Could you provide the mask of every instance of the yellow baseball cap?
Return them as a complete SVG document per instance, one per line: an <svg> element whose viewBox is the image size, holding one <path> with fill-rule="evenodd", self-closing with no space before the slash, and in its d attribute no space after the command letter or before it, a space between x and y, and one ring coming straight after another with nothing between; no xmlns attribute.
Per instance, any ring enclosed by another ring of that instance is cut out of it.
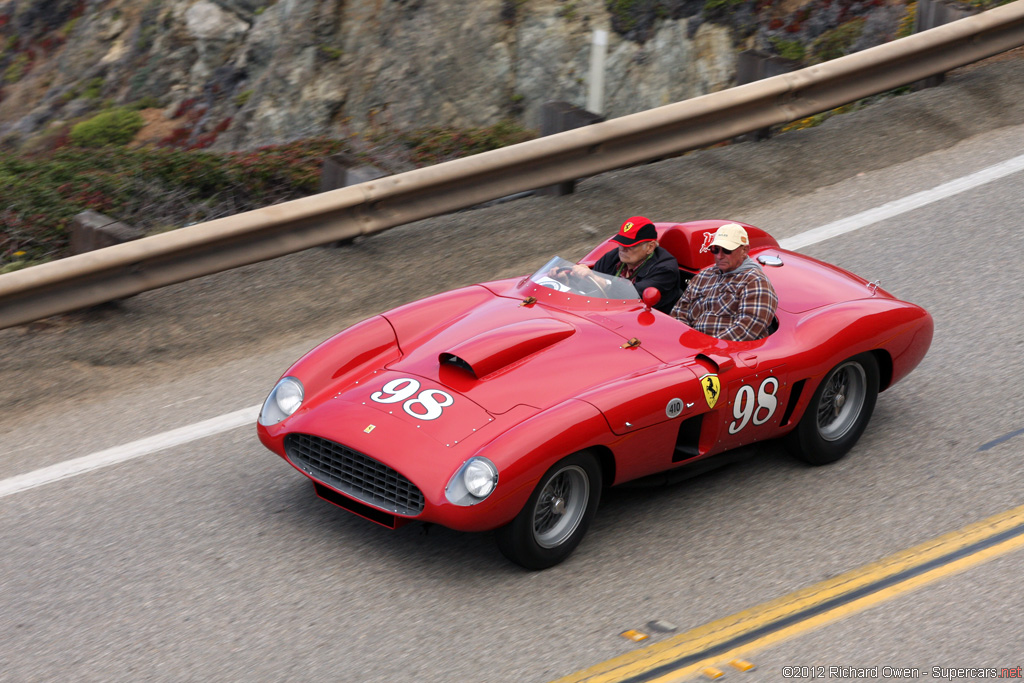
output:
<svg viewBox="0 0 1024 683"><path fill-rule="evenodd" d="M731 251L741 246L749 244L749 239L746 231L741 225L734 223L728 223L720 226L717 230L712 242L712 246L719 246Z"/></svg>

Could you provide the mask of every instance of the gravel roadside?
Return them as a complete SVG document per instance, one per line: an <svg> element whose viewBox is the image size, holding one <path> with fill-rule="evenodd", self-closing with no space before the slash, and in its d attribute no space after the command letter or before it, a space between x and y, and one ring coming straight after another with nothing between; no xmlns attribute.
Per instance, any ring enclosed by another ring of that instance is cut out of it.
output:
<svg viewBox="0 0 1024 683"><path fill-rule="evenodd" d="M345 326L401 303L461 285L530 272L553 254L578 259L600 239L613 232L624 217L640 213L658 221L727 218L742 220L745 214L777 199L804 195L864 171L888 167L994 129L1024 123L1024 60L1020 50L953 72L942 86L880 101L858 112L831 118L819 127L787 133L768 140L723 146L582 180L573 196L532 197L429 219L364 238L341 248L318 248L135 296L119 304L0 331L0 404L6 408L3 420L15 420L44 404L59 410L61 402L113 395L131 386L160 383L176 376L307 341L310 346ZM782 237L816 226L792 226Z"/></svg>

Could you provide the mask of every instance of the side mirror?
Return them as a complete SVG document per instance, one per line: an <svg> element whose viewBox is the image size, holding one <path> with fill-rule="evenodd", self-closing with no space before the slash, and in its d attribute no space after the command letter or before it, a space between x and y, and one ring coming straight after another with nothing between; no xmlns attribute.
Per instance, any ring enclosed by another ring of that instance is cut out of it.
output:
<svg viewBox="0 0 1024 683"><path fill-rule="evenodd" d="M661 297L660 291L655 287L647 287L643 293L642 298L648 310L649 310L653 307L660 301Z"/></svg>

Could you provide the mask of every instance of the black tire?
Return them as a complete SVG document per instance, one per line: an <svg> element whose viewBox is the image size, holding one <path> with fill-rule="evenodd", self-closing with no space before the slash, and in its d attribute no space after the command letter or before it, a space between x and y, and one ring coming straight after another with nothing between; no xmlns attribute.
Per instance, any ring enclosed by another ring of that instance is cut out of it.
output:
<svg viewBox="0 0 1024 683"><path fill-rule="evenodd" d="M541 479L526 504L513 521L496 531L499 550L511 561L527 569L534 570L546 569L563 561L572 553L585 534L594 515L600 499L602 483L601 470L595 458L589 453L581 452L566 457L551 467Z"/></svg>
<svg viewBox="0 0 1024 683"><path fill-rule="evenodd" d="M879 383L879 372L877 362L872 354L864 353L841 362L828 373L815 392L799 424L786 438L786 446L797 457L812 465L822 465L832 463L842 458L858 441L871 417L877 398Z"/></svg>

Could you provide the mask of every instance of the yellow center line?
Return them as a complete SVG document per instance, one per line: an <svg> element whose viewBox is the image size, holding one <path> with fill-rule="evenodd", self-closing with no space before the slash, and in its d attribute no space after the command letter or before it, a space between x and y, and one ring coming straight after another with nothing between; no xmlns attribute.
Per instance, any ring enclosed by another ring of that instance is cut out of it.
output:
<svg viewBox="0 0 1024 683"><path fill-rule="evenodd" d="M1024 533L986 547L837 606L758 636L753 633L780 620L820 606L878 582L914 569L1024 525L1024 506L1020 506L916 546L881 560L753 608L708 624L667 640L621 656L560 679L554 683L614 683L648 675L643 681L666 683L687 677L707 666L766 646L857 612L926 584L992 559L1024 545ZM695 663L693 658L710 649L721 646L750 633L752 639L724 652L717 652Z"/></svg>
<svg viewBox="0 0 1024 683"><path fill-rule="evenodd" d="M962 559L864 597L770 634L744 645L694 664L688 665L661 677L649 679L649 683L678 683L711 665L743 656L748 657L752 653L862 611L950 575L967 569L1024 546L1024 536L1019 536Z"/></svg>

